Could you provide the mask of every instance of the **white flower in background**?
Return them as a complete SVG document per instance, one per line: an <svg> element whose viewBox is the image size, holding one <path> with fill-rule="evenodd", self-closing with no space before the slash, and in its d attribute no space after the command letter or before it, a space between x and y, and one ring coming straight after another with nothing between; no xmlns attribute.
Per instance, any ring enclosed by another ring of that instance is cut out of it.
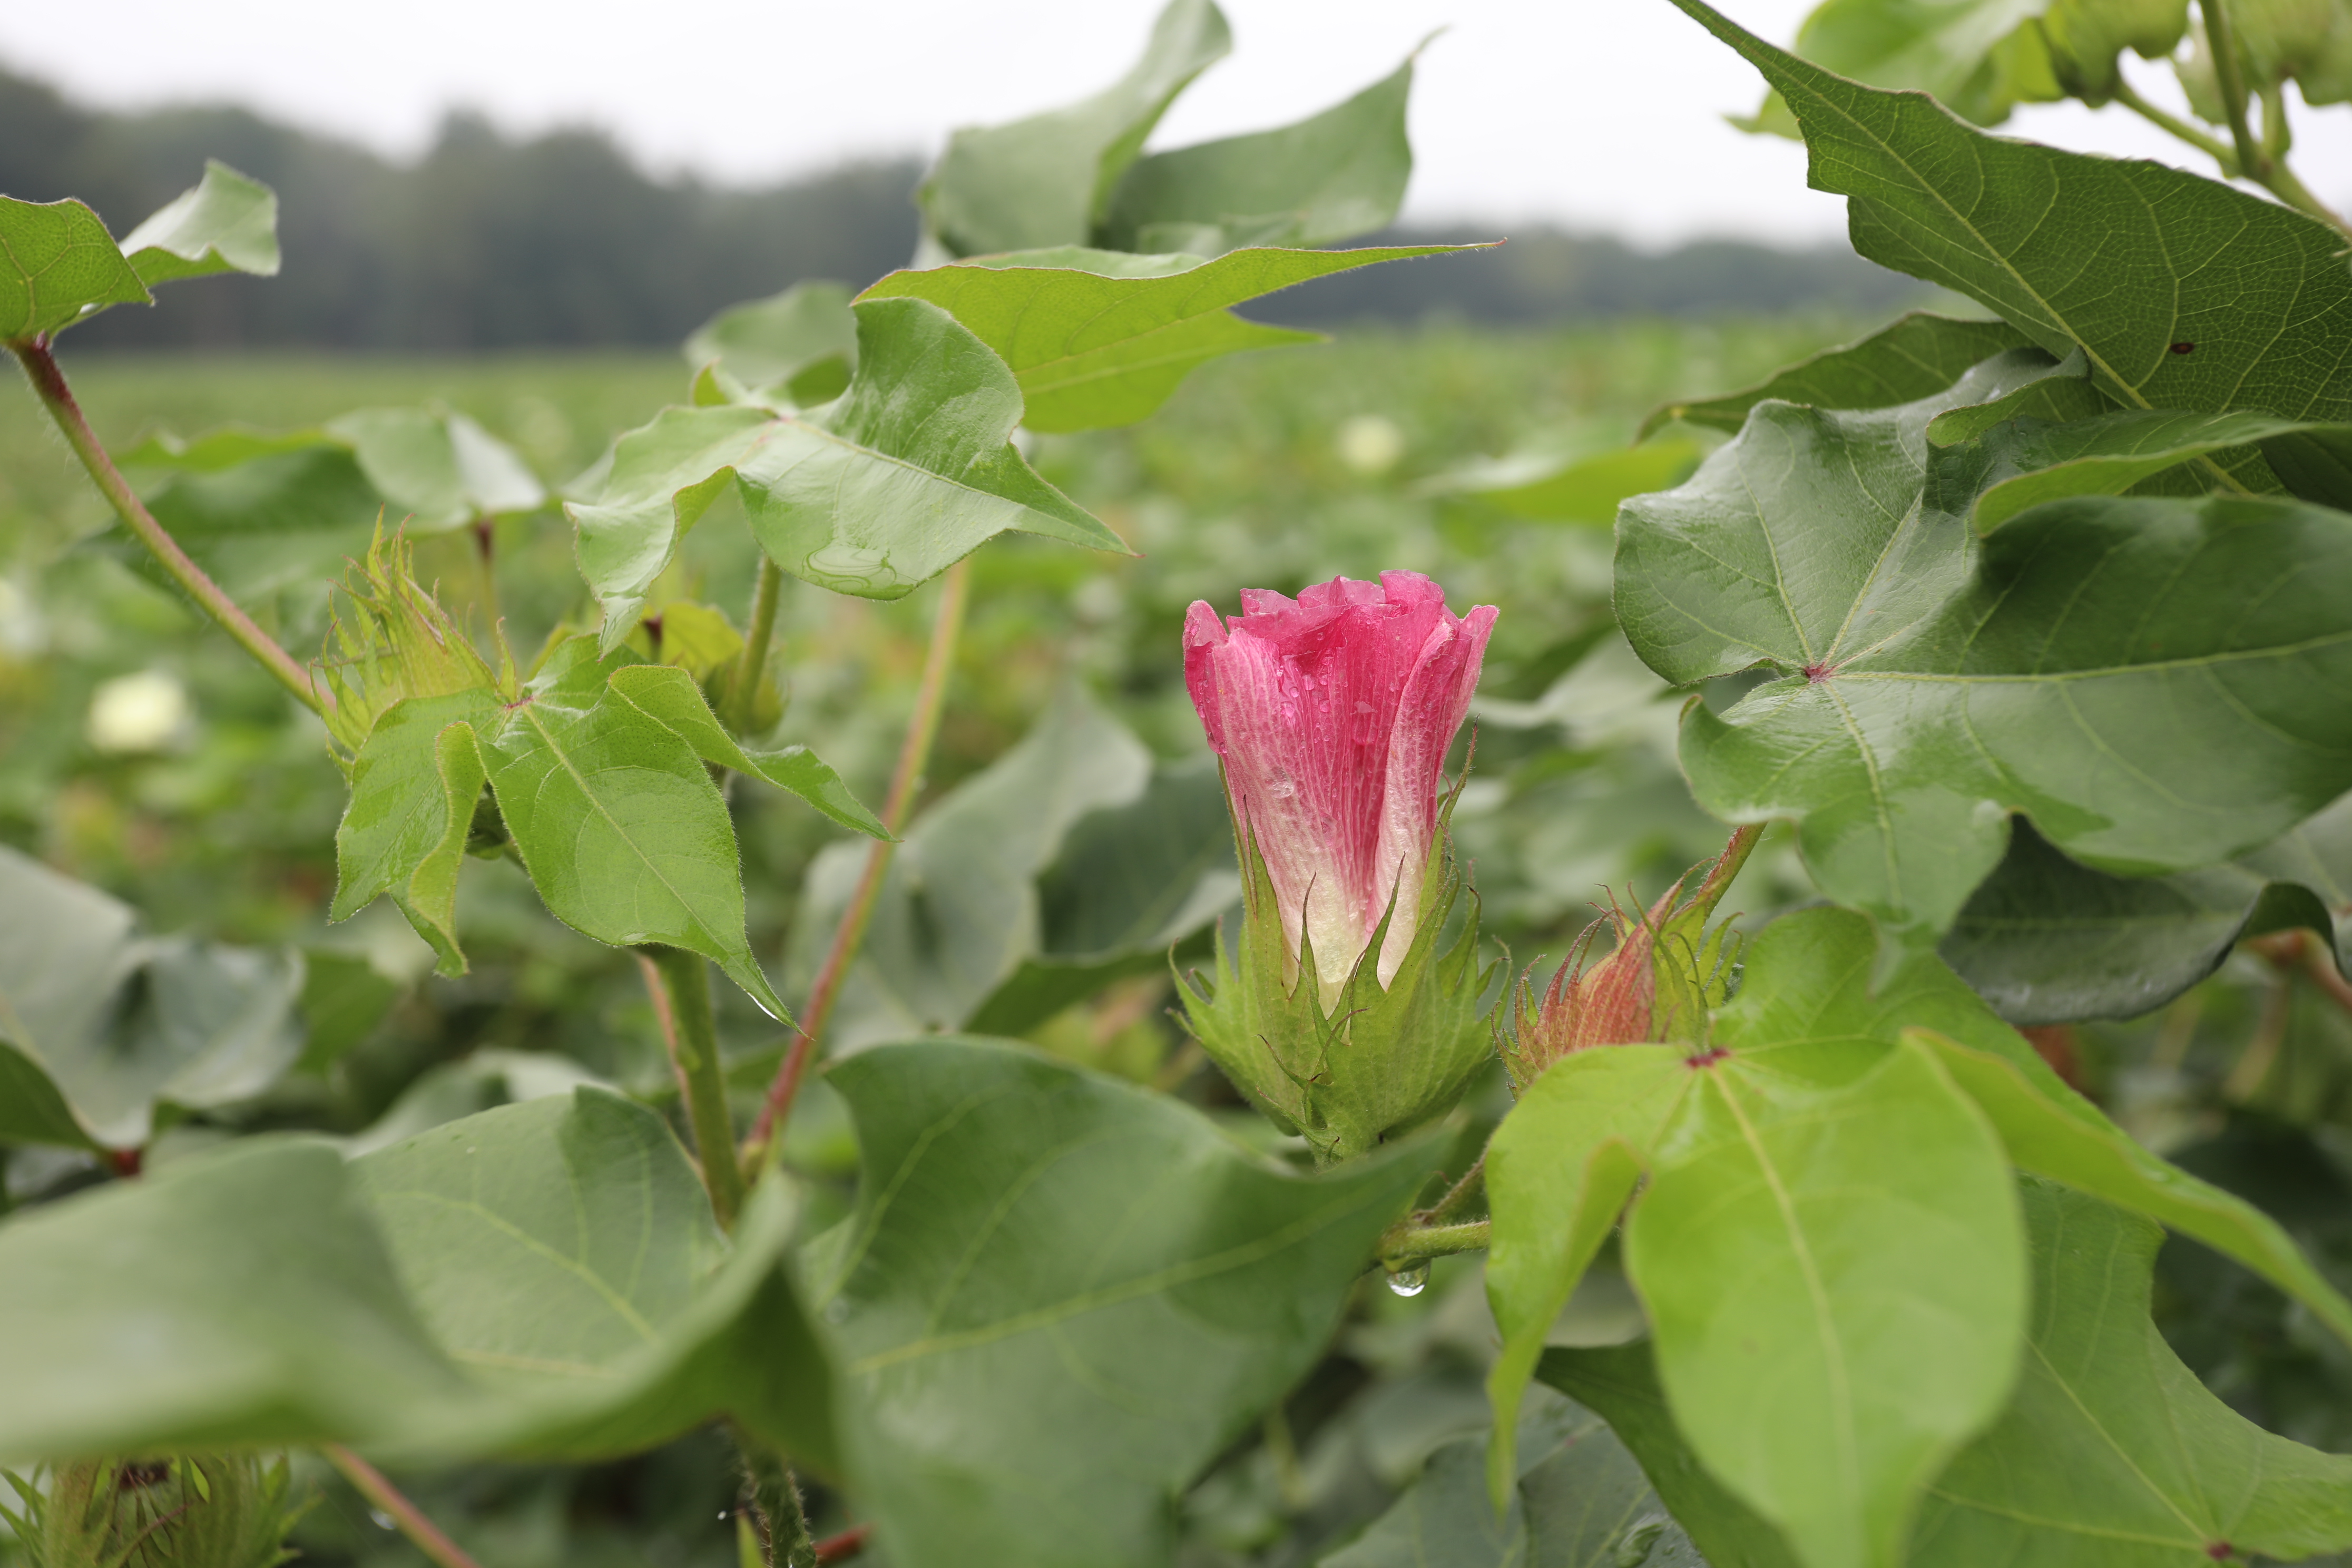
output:
<svg viewBox="0 0 2352 1568"><path fill-rule="evenodd" d="M156 752L179 741L193 721L193 711L184 688L175 677L163 671L148 670L112 679L100 685L92 698L85 730L90 744L100 752L119 754Z"/></svg>
<svg viewBox="0 0 2352 1568"><path fill-rule="evenodd" d="M1362 476L1375 477L1391 470L1405 453L1405 436L1395 423L1380 415L1360 415L1349 418L1339 428L1334 444L1342 464Z"/></svg>

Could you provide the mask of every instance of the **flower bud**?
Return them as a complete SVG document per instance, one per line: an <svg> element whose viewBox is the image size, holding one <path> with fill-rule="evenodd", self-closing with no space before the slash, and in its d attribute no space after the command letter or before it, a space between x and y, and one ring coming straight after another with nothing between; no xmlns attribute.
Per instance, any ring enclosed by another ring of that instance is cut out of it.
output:
<svg viewBox="0 0 2352 1568"><path fill-rule="evenodd" d="M1588 968L1585 956L1603 921L1588 926L1538 1004L1529 980L1523 977L1517 989L1515 1037L1496 1040L1516 1093L1561 1058L1596 1046L1673 1042L1704 1053L1712 1009L1727 999L1738 943L1727 922L1709 930L1706 924L1752 847L1760 829L1751 826L1738 830L1687 900L1681 899L1687 874L1646 910L1636 905L1631 917L1613 900L1603 919L1614 931L1615 947Z"/></svg>
<svg viewBox="0 0 2352 1568"><path fill-rule="evenodd" d="M1207 604L1193 605L1184 632L1187 681L1211 744L1221 757L1245 877L1244 922L1237 953L1220 947L1215 982L1181 987L1192 1029L1244 1092L1328 1160L1359 1152L1449 1108L1489 1048L1479 1004L1492 971L1477 969L1475 908L1457 941L1441 956L1437 939L1463 889L1442 829L1450 804L1442 775L1444 758L1466 713L1496 612L1491 605L1454 616L1436 584L1414 573L1386 572L1378 584L1342 578L1307 589L1297 601L1266 590L1244 591L1244 615L1223 622Z"/></svg>

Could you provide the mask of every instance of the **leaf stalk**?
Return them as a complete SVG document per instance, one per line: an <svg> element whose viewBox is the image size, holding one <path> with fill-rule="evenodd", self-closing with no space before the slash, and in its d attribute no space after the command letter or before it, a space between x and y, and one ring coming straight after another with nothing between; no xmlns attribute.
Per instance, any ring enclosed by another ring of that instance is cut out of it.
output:
<svg viewBox="0 0 2352 1568"><path fill-rule="evenodd" d="M948 681L969 598L970 565L968 559L950 567L944 576L920 683L880 818L893 837L871 842L862 875L800 1015L798 1026L744 1148L744 1164L761 1169L779 1145L797 1092L873 913L889 861L922 778L940 724Z"/></svg>
<svg viewBox="0 0 2352 1568"><path fill-rule="evenodd" d="M738 736L747 733L756 709L759 681L767 666L781 595L782 570L762 552L751 608L745 644L730 679L725 696L725 721Z"/></svg>
<svg viewBox="0 0 2352 1568"><path fill-rule="evenodd" d="M366 1500L392 1519L403 1534L439 1568L479 1568L478 1564L372 1465L347 1447L331 1444L323 1447L321 1453Z"/></svg>
<svg viewBox="0 0 2352 1568"><path fill-rule="evenodd" d="M745 1185L735 1146L726 1099L726 1085L716 1038L708 963L699 953L649 943L636 950L649 995L685 1100L706 1187L720 1227L730 1230L742 1205Z"/></svg>
<svg viewBox="0 0 2352 1568"><path fill-rule="evenodd" d="M332 695L233 601L185 552L140 500L87 422L53 353L47 335L10 341L6 344L24 370L34 391L113 510L185 593L306 708L322 716L333 707Z"/></svg>

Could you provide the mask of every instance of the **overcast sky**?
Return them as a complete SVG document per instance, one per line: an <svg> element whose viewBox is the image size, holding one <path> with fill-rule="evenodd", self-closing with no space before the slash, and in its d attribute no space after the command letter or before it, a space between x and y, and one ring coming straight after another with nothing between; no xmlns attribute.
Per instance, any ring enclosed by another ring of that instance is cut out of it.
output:
<svg viewBox="0 0 2352 1568"><path fill-rule="evenodd" d="M1013 118L1080 96L1117 77L1140 46L1159 0L401 0L395 5L330 0L122 0L61 5L0 0L0 63L45 76L81 100L115 107L226 99L405 156L419 151L447 108L471 105L513 132L584 122L607 128L649 165L735 182L767 180L861 154L931 153L953 126ZM1804 189L1801 148L1730 130L1720 115L1752 109L1761 90L1753 70L1662 0L1222 0L1234 27L1235 52L1197 82L1163 123L1154 145L1168 146L1285 121L1318 109L1385 73L1430 30L1449 28L1424 54L1412 114L1417 164L1408 216L1610 229L1652 243L1716 233L1805 240L1843 232L1843 203ZM2053 106L2024 111L2007 129L2078 148L2193 161L2193 155L2121 111ZM2340 108L2303 119L2296 163L2325 197L2352 197L2352 114ZM1787 42L1811 0L1718 0L1723 11L1775 41ZM2136 69L2146 92L2179 103L2167 71Z"/></svg>

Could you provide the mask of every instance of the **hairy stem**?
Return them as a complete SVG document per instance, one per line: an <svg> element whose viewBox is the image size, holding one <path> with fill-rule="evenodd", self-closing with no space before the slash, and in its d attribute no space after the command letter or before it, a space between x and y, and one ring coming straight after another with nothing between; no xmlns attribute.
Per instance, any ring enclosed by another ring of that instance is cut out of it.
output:
<svg viewBox="0 0 2352 1568"><path fill-rule="evenodd" d="M738 736L748 732L756 708L759 681L765 669L772 641L773 628L781 596L782 571L763 553L760 563L744 646L726 689L724 720Z"/></svg>
<svg viewBox="0 0 2352 1568"><path fill-rule="evenodd" d="M743 1467L745 1490L759 1522L769 1568L814 1568L823 1561L813 1542L797 1483L778 1451L738 1426L732 1430Z"/></svg>
<svg viewBox="0 0 2352 1568"><path fill-rule="evenodd" d="M321 1451L327 1458L365 1499L392 1520L414 1545L440 1568L476 1568L479 1566L378 1470L346 1447L327 1444Z"/></svg>
<svg viewBox="0 0 2352 1568"><path fill-rule="evenodd" d="M706 1187L720 1226L731 1230L744 1196L744 1181L737 1156L726 1100L726 1087L716 1039L707 961L700 954L650 943L636 950L660 1027L684 1097Z"/></svg>
<svg viewBox="0 0 2352 1568"><path fill-rule="evenodd" d="M799 1025L746 1144L747 1163L758 1169L780 1141L797 1092L871 917L899 832L910 810L937 734L947 686L969 596L969 562L960 562L946 573L918 693L880 818L894 838L871 842L863 873L799 1016Z"/></svg>
<svg viewBox="0 0 2352 1568"><path fill-rule="evenodd" d="M187 554L139 500L90 428L65 379L45 334L27 340L10 340L6 345L23 368L36 394L114 511L173 578L227 633L308 709L323 715L334 706L332 697L265 631L257 626Z"/></svg>
<svg viewBox="0 0 2352 1568"><path fill-rule="evenodd" d="M1380 1239L1377 1255L1383 1265L1402 1264L1443 1255L1486 1249L1490 1246L1491 1222L1486 1220L1426 1226L1410 1217L1391 1227Z"/></svg>
<svg viewBox="0 0 2352 1568"><path fill-rule="evenodd" d="M1456 1219L1483 1191L1484 1158L1483 1152L1434 1205L1413 1215L1413 1222L1423 1226L1444 1225Z"/></svg>

